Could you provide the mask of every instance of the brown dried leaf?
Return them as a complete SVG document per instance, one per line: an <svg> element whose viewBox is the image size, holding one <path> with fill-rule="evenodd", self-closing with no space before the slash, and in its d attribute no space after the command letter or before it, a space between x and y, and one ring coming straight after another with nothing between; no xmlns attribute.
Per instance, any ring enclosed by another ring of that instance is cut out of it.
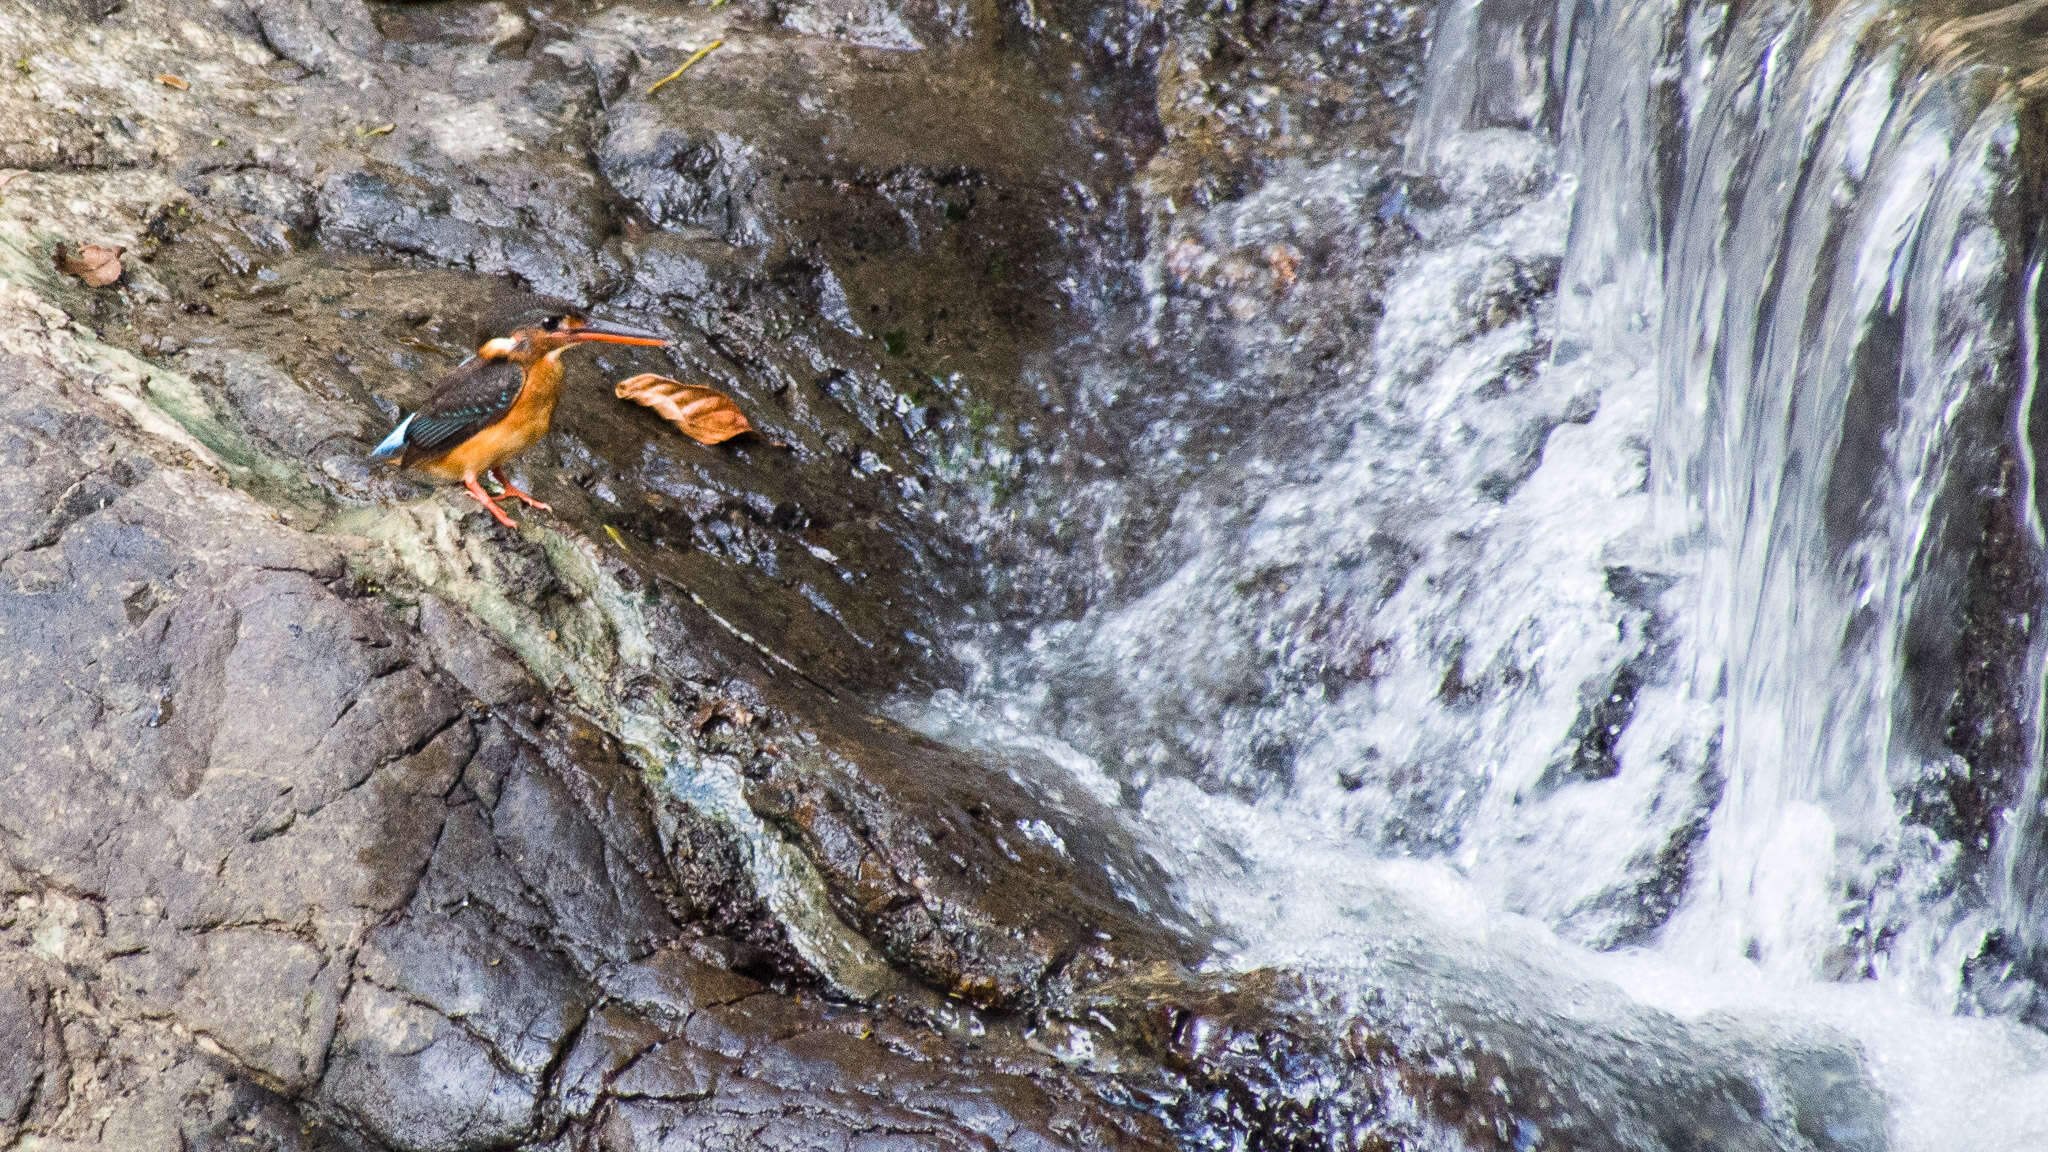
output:
<svg viewBox="0 0 2048 1152"><path fill-rule="evenodd" d="M723 721L734 729L743 729L751 725L755 718L751 710L733 699L714 698L703 701L693 718L694 729L701 734Z"/></svg>
<svg viewBox="0 0 2048 1152"><path fill-rule="evenodd" d="M1265 248L1264 254L1273 277L1275 291L1284 292L1296 282L1298 268L1302 258L1301 251L1285 243L1272 243Z"/></svg>
<svg viewBox="0 0 2048 1152"><path fill-rule="evenodd" d="M190 82L174 74L165 73L155 76L156 82L179 91L186 91L190 89Z"/></svg>
<svg viewBox="0 0 2048 1152"><path fill-rule="evenodd" d="M55 267L61 272L76 277L90 287L103 287L112 284L121 278L124 270L120 258L126 248L118 246L87 245L74 251L59 243L53 254Z"/></svg>
<svg viewBox="0 0 2048 1152"><path fill-rule="evenodd" d="M751 424L733 401L721 392L703 385L686 384L648 372L622 380L614 386L617 397L649 407L691 438L707 445L715 445L752 430Z"/></svg>

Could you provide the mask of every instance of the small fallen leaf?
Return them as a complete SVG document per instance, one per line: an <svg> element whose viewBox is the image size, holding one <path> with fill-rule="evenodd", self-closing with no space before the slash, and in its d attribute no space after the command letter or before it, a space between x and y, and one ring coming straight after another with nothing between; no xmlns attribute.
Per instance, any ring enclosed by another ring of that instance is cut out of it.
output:
<svg viewBox="0 0 2048 1152"><path fill-rule="evenodd" d="M1284 243L1273 243L1265 248L1264 255L1271 270L1276 291L1285 291L1295 283L1302 254L1292 246Z"/></svg>
<svg viewBox="0 0 2048 1152"><path fill-rule="evenodd" d="M165 73L155 76L156 82L179 91L188 91L191 86L189 82L183 78L174 74Z"/></svg>
<svg viewBox="0 0 2048 1152"><path fill-rule="evenodd" d="M707 445L718 444L752 430L751 424L733 401L721 392L706 386L686 384L650 373L644 373L619 381L614 388L618 397L650 408L692 439Z"/></svg>
<svg viewBox="0 0 2048 1152"><path fill-rule="evenodd" d="M694 729L701 734L721 720L736 729L748 727L753 723L754 714L742 704L728 699L711 699L705 701L698 709L693 719Z"/></svg>
<svg viewBox="0 0 2048 1152"><path fill-rule="evenodd" d="M126 249L120 246L88 245L73 251L60 243L53 252L53 262L59 271L77 278L90 287L102 287L112 284L121 278L124 270L120 258Z"/></svg>

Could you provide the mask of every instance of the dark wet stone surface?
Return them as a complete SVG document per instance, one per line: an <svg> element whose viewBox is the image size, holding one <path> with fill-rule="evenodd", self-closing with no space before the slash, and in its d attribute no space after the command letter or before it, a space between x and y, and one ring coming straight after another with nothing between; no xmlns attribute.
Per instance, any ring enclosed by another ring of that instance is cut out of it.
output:
<svg viewBox="0 0 2048 1152"><path fill-rule="evenodd" d="M369 1141L386 1148L478 1148L573 1139L619 1148L743 1144L757 1128L794 1147L881 1137L917 1147L1147 1147L1161 1139L1144 1119L1107 1110L1066 1074L1023 1051L1001 1058L936 1034L823 1002L754 959L773 986L730 970L750 949L702 935L702 926L743 922L752 906L744 891L691 888L668 864L644 790L609 740L584 721L523 700L472 701L432 653L490 645L468 618L449 612L426 638L404 631L393 605L350 581L339 542L285 528L254 501L138 442L100 401L53 388L50 365L16 353L2 360L15 464L0 485L8 501L72 489L100 468L129 476L44 545L10 547L0 632L33 652L11 676L0 799L6 914L0 921L0 1022L12 1041L0 1066L0 1121L11 1132L90 1133L109 1146L212 1146L216 1128L242 1126L285 1148ZM110 1122L59 1088L124 1098ZM304 1132L301 1115L334 1126Z"/></svg>
<svg viewBox="0 0 2048 1152"><path fill-rule="evenodd" d="M1159 1059L1163 1072L1177 1087L1167 1107L1186 1147L1377 1150L1446 1146L1507 1151L1550 1146L1595 1150L1639 1148L1771 1150L1792 1147L1871 1152L1886 1146L1885 1101L1851 1055L1837 1049L1784 1046L1750 1067L1712 1070L1688 1062L1667 1039L1630 1031L1602 1039L1616 1058L1582 1062L1574 1079L1558 1079L1529 1057L1558 1039L1535 1034L1510 1037L1482 1019L1468 1017L1456 991L1442 999L1440 1020L1398 1016L1371 990L1348 992L1315 974L1263 969L1190 981L1145 979L1099 988L1098 1019ZM1790 1088L1790 1100L1774 1092L1772 1083Z"/></svg>
<svg viewBox="0 0 2048 1152"><path fill-rule="evenodd" d="M1041 1000L1058 984L1113 961L1193 960L1193 950L1161 926L1173 909L1157 867L1113 833L1107 812L1087 805L1061 812L981 762L887 723L847 724L827 731L817 743L781 754L756 754L746 773L748 802L769 821L791 831L831 887L839 914L880 945L885 953L943 989L979 1005L1011 1007ZM1059 848L1032 834L1034 826L1065 832Z"/></svg>
<svg viewBox="0 0 2048 1152"><path fill-rule="evenodd" d="M946 415L908 395L935 387L981 406L1010 388L1025 348L1063 321L1053 273L1118 260L1128 242L1109 186L1130 176L1130 148L1093 122L1008 112L1100 92L1046 90L1050 64L988 48L962 48L940 68L833 39L794 38L745 14L623 5L562 24L471 14L437 33L415 12L359 65L411 83L411 103L360 106L361 127L391 115L404 127L328 149L288 142L229 181L209 172L198 196L156 211L140 255L160 288L107 328L199 385L211 421L197 433L303 527L332 522L339 510L422 493L422 484L363 473L353 456L465 352L546 293L676 334L674 354L600 352L578 367L549 444L522 463L611 579L639 600L662 670L652 687L618 676L621 696L655 690L691 714L737 693L766 723L710 750L753 758L747 801L796 836L824 873L841 913L938 986L993 1004L1024 1001L1105 929L1147 956L1179 947L1124 912L1115 887L1157 890L1148 865L1105 828L1090 833L1107 855L1074 861L1034 848L1016 829L1035 820L1069 824L1021 789L981 796L979 769L842 707L945 672L919 630L957 605L959 568L922 497ZM604 382L646 367L719 384L788 450L756 440L705 450L603 393ZM503 542L471 560L554 633L571 633L570 590L538 550L469 516L462 531ZM727 42L701 69L649 99L639 44L701 41L717 31ZM456 655L455 672L482 699L514 691L479 679L479 657ZM730 171L692 168L700 137L730 151ZM1087 915L1048 905L1049 891L1074 892ZM420 622L440 648L441 607L427 605ZM286 99L310 100L303 76Z"/></svg>

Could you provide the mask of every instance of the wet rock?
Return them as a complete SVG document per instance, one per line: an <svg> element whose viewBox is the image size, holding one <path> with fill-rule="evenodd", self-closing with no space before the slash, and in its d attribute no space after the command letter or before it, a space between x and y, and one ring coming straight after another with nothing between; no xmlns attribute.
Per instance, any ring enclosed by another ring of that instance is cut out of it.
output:
<svg viewBox="0 0 2048 1152"><path fill-rule="evenodd" d="M800 1143L909 1124L941 1141L989 1122L957 1109L913 1116L879 1100L925 1092L917 1073L871 1041L804 1041L782 1056L795 1035L853 1024L676 950L688 916L721 922L710 902L744 891L744 877L727 870L710 889L676 882L638 778L603 734L566 718L536 728L522 711L470 719L454 705L462 689L431 652L489 652L465 615L444 613L431 640L404 632L397 606L359 594L331 541L286 529L258 504L175 462L178 450L137 439L117 410L52 390L57 370L18 351L1 360L18 463L0 484L13 507L59 499L102 461L128 458L135 483L78 509L37 547L19 539L4 562L17 581L0 601L0 630L35 640L10 679L0 822L11 902L0 926L0 964L10 973L0 1019L37 1042L13 1044L0 1073L9 1128L62 1139L77 1135L51 1084L115 1093L141 1068L167 1086L117 1109L108 1140L211 1147L237 1122L274 1135L277 1147L320 1147L340 1138L304 1126L315 1116L393 1148L467 1148L550 1138L548 1115L585 1116L607 1131L654 1112L656 1129L735 1133L766 1125ZM1120 1132L1078 1087L1055 1074L1050 1081L1005 1080L1002 1131L1040 1130L1046 1091ZM95 1034L18 973L45 954L62 964L68 995L95 1003ZM728 1086L673 1062L694 1050L715 1070L736 1059L776 1066L775 1086ZM792 1070L849 1095L821 1112L793 1089ZM618 1091L607 1082L656 1037L669 1049ZM574 1065L571 1053L615 1033L642 1047ZM606 995L617 1001L597 1025L584 1018ZM953 1061L946 1076L1001 1076ZM15 330L12 347L54 348ZM140 1043L156 1054L139 1064L123 1054ZM553 1068L599 1068L562 1080ZM881 1059L886 1075L852 1071Z"/></svg>
<svg viewBox="0 0 2048 1152"><path fill-rule="evenodd" d="M409 3L401 2L380 4L371 10L379 30L389 41L438 47L450 44L482 44L497 48L515 44L533 34L532 24L511 5L498 2L465 4L454 10L425 3Z"/></svg>
<svg viewBox="0 0 2048 1152"><path fill-rule="evenodd" d="M439 596L425 595L419 600L419 629L433 649L435 658L477 701L494 706L505 705L534 694L539 687L514 654L461 616L460 611Z"/></svg>
<svg viewBox="0 0 2048 1152"><path fill-rule="evenodd" d="M246 0L248 17L265 44L283 58L313 72L330 74L346 82L357 82L368 74L360 61L377 47L380 40L364 0L339 0L333 3L316 3L311 0Z"/></svg>
<svg viewBox="0 0 2048 1152"><path fill-rule="evenodd" d="M86 23L102 21L125 7L125 0L36 0L34 6Z"/></svg>
<svg viewBox="0 0 2048 1152"><path fill-rule="evenodd" d="M1316 165L1338 155L1387 149L1404 124L1399 112L1412 100L1425 42L1421 32L1428 13L1422 6L1371 0L1329 5L1274 4L1230 18L1220 7L1201 2L1163 5L1157 18L1164 38L1157 63L1158 115L1167 142L1147 166L1147 195L1157 201L1202 208L1242 196L1288 164Z"/></svg>
<svg viewBox="0 0 2048 1152"><path fill-rule="evenodd" d="M565 1114L581 1122L615 1093L614 1084L622 1072L639 1061L673 1035L672 1031L631 1011L602 1007L594 1011L562 1062L557 1076Z"/></svg>
<svg viewBox="0 0 2048 1152"><path fill-rule="evenodd" d="M877 722L853 739L853 726L820 732L822 746L756 752L748 772L747 799L757 812L794 833L824 876L840 914L879 942L888 954L955 995L981 1005L1015 1007L1057 993L1048 984L1090 970L1090 954L1131 962L1188 960L1187 943L1156 919L1170 916L1171 903L1155 864L1114 831L1101 812L1077 796L1065 812L1051 807L1016 782L914 734Z"/></svg>
<svg viewBox="0 0 2048 1152"><path fill-rule="evenodd" d="M209 174L194 194L209 202L240 215L238 222L241 231L275 251L287 251L301 243L318 225L319 217L314 188L289 173L261 167Z"/></svg>
<svg viewBox="0 0 2048 1152"><path fill-rule="evenodd" d="M659 836L634 772L599 733L575 720L558 722L567 737L531 742L507 739L499 732L472 768L497 775L490 785L492 826L500 851L526 892L539 902L556 934L586 952L586 963L640 955L674 937L676 921L713 916L736 901L731 876L722 876L719 889L676 883L659 848Z"/></svg>
<svg viewBox="0 0 2048 1152"><path fill-rule="evenodd" d="M1781 1048L1777 1069L1752 1068L1731 1061L1719 1072L1682 1059L1677 1046L1686 1042L1654 1023L1615 1034L1598 1028L1574 1041L1656 1062L1652 1071L1623 1082L1589 1070L1565 1082L1553 1078L1530 1055L1564 1039L1519 1036L1471 1017L1455 982L1441 987L1440 1009L1458 1024L1391 1013L1373 995L1341 987L1345 978L1258 970L1194 981L1137 981L1095 1005L1123 1044L1160 1062L1178 1083L1164 1108L1190 1146L1369 1150L1453 1145L1506 1152L1554 1142L1563 1147L1616 1150L1639 1147L1645 1133L1660 1146L1772 1150L1803 1142L1837 1152L1862 1152L1882 1146L1883 1101L1847 1050L1821 1044Z"/></svg>
<svg viewBox="0 0 2048 1152"><path fill-rule="evenodd" d="M205 933L183 959L194 975L180 991L175 1015L196 1034L203 1034L267 1082L300 1090L311 1085L323 1060L341 990L342 971L328 971L328 956L317 946L272 928L225 928Z"/></svg>
<svg viewBox="0 0 2048 1152"><path fill-rule="evenodd" d="M767 224L755 202L762 182L750 150L741 139L723 133L694 139L666 126L664 118L649 105L636 105L615 117L598 153L610 183L658 224L667 227L695 225L715 232L730 245L763 245L771 239Z"/></svg>
<svg viewBox="0 0 2048 1152"><path fill-rule="evenodd" d="M911 22L928 20L947 6L937 5L891 3L886 0L811 0L778 7L782 27L804 35L832 37L864 48L910 51L925 47L913 31ZM967 18L963 10L955 19L964 24ZM956 26L956 31L965 32L966 28Z"/></svg>
<svg viewBox="0 0 2048 1152"><path fill-rule="evenodd" d="M490 934L477 918L456 914L417 920L373 934L357 957L357 978L391 990L448 1018L488 1044L497 1063L524 1077L537 1077L548 1066L562 1040L580 1024L587 1009L575 971L566 959L545 950L519 946Z"/></svg>
<svg viewBox="0 0 2048 1152"><path fill-rule="evenodd" d="M734 1003L766 991L762 983L701 958L702 942L691 941L692 946L669 947L632 962L608 967L599 974L607 998L657 1018L668 1016L673 1023L681 1024L695 1011Z"/></svg>
<svg viewBox="0 0 2048 1152"><path fill-rule="evenodd" d="M352 986L338 1030L330 1069L321 1087L320 1101L345 1112L379 1141L403 1150L472 1150L514 1144L534 1125L538 1084L497 1065L485 1043L440 1014L396 993L366 982Z"/></svg>
<svg viewBox="0 0 2048 1152"><path fill-rule="evenodd" d="M0 1051L0 1138L14 1139L36 1101L46 1073L44 1062L44 1039L49 1019L47 990L31 983L26 972L12 967L0 970L0 1036L9 1039L4 1051Z"/></svg>
<svg viewBox="0 0 2048 1152"><path fill-rule="evenodd" d="M720 917L701 903L742 883L728 870L713 891L677 883L636 777L603 735L567 718L536 728L521 710L470 719L454 707L460 688L431 652L488 652L465 615L445 610L427 638L407 635L397 606L359 593L328 542L280 527L251 500L160 461L147 480L86 511L28 556L93 578L0 598L0 626L46 644L40 657L90 667L60 644L93 648L120 636L132 649L92 687L97 699L134 705L63 712L81 688L32 659L8 689L14 710L73 743L74 757L54 756L24 728L8 728L7 814L8 886L33 893L33 923L0 924L0 960L13 969L32 938L55 950L114 1027L149 1031L170 1018L191 1041L161 1041L156 1076L183 1097L130 1097L108 1134L136 1146L214 1146L238 1125L284 1148L320 1148L361 1135L390 1148L468 1148L553 1140L562 1120L605 1140L748 1140L759 1131L794 1147L910 1133L921 1146L1159 1146L1158 1130L1092 1102L1083 1088L1017 1049L1031 1076L992 1067L933 1032L921 1034L949 1057L929 1065L887 1051L868 1017L798 1001L697 957L731 950L682 946L685 916ZM47 366L7 394L40 452L9 478L6 499L66 490L54 475L112 451L151 459L115 415L49 393ZM5 1065L6 1121L47 1137L75 1131L43 1106L49 1045L13 1045L27 1059ZM89 1091L118 1091L132 1037L102 1050L67 1049ZM0 1010L11 1027L56 1019L34 983L11 979ZM93 756L121 748L121 774Z"/></svg>

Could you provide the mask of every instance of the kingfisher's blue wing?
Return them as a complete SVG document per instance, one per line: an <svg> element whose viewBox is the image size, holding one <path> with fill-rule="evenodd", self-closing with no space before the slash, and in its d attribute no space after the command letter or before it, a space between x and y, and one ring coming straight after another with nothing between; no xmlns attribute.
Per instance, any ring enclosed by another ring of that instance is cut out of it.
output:
<svg viewBox="0 0 2048 1152"><path fill-rule="evenodd" d="M373 453L372 459L382 459L403 451L403 462L408 465L442 455L510 413L524 385L524 372L519 366L501 358L474 357L445 376L422 407L407 417Z"/></svg>

